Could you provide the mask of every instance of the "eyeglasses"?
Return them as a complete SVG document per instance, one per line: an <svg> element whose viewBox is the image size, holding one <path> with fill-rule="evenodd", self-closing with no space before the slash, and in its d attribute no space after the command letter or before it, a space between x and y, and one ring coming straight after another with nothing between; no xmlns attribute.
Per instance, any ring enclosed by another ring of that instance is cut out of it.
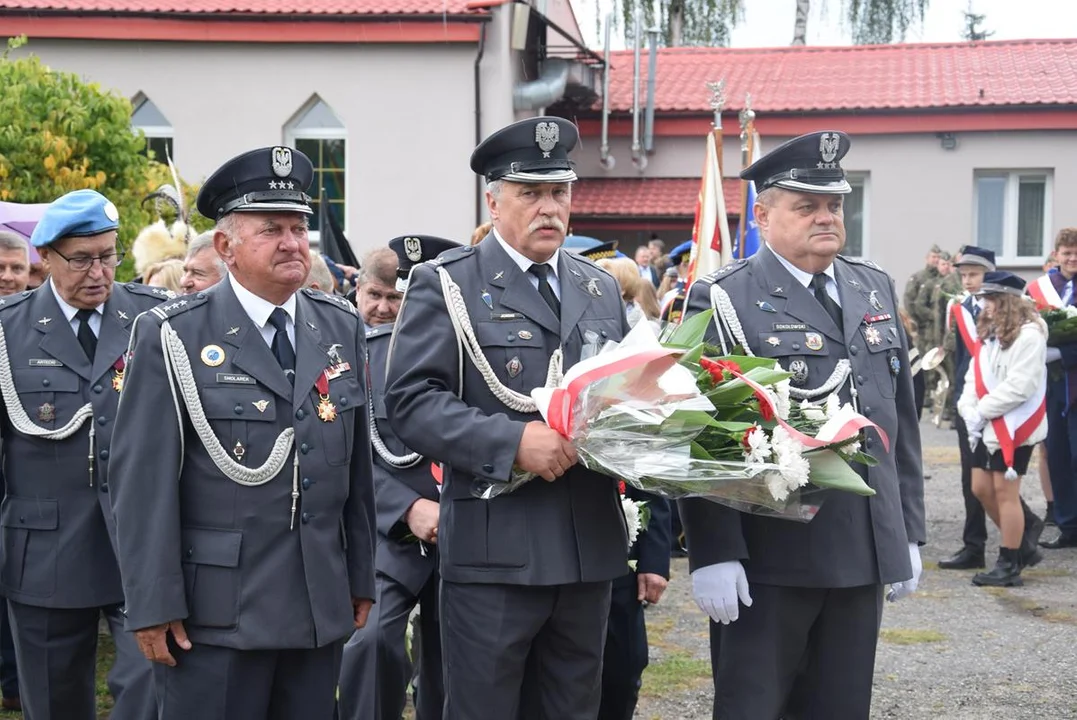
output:
<svg viewBox="0 0 1077 720"><path fill-rule="evenodd" d="M82 272L90 270L95 261L100 261L102 268L114 268L122 263L125 254L122 252L116 252L108 253L97 256L92 256L80 255L69 258L52 247L51 251L66 261L73 270Z"/></svg>

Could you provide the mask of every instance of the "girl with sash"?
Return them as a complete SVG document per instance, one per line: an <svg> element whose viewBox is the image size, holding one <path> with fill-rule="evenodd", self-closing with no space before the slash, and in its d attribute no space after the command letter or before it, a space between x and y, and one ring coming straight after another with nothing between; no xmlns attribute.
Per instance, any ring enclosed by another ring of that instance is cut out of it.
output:
<svg viewBox="0 0 1077 720"><path fill-rule="evenodd" d="M1020 500L1020 478L1025 474L1034 446L1046 437L1046 327L1032 303L1022 297L1025 287L1025 280L1009 272L988 272L977 295L983 298L984 306L976 325L980 344L969 366L958 409L967 426L973 451L973 491L1001 533L999 558L991 571L977 574L972 580L975 585L998 586L1018 586L1023 584L1020 575L1023 565L1020 551L1025 522Z"/></svg>

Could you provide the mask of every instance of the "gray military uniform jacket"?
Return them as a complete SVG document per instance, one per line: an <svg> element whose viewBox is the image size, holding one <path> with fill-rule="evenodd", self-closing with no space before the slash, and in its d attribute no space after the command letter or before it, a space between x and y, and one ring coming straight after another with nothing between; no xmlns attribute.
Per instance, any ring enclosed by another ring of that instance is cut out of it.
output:
<svg viewBox="0 0 1077 720"><path fill-rule="evenodd" d="M112 496L130 631L181 618L192 641L238 649L288 649L320 647L348 636L354 630L351 598L374 598L374 513L365 378L365 343L362 325L350 304L316 291L303 290L296 297L294 388L226 280L210 289L160 308L186 347L200 400L213 432L232 457L251 469L262 465L282 430L295 428L294 448L280 473L260 486L239 485L221 472L194 431L186 408L179 423L162 356L161 317L155 312L140 318L117 420L117 442L113 451ZM328 396L338 412L335 421L323 422L315 412L320 397L314 385L325 370L338 365L335 355L349 366L328 383ZM290 526L294 457L299 494L293 530Z"/></svg>
<svg viewBox="0 0 1077 720"><path fill-rule="evenodd" d="M376 570L401 584L413 595L417 596L436 568L437 558L436 545L421 545L412 535L405 519L408 510L419 499L439 501L439 494L429 459L421 457L411 467L397 467L387 462L375 451L373 463L378 540L376 555ZM390 454L400 457L409 456L411 452L396 436L388 422L384 398L386 364L393 324L386 324L370 329L366 335L374 414L378 434Z"/></svg>
<svg viewBox="0 0 1077 720"><path fill-rule="evenodd" d="M861 412L887 432L891 450L887 454L873 431L868 431L864 449L880 461L878 466L859 470L877 494L870 498L828 490L820 512L807 524L746 514L700 499L681 501L682 520L687 534L692 569L725 561L742 560L750 582L801 587L851 587L900 581L912 577L908 542L925 542L921 446L909 367L907 341L898 317L898 302L891 278L876 266L839 257L833 262L845 326L839 329L815 296L790 274L766 246L755 255L701 279L691 287L686 317L711 308L711 283L717 283L731 296L749 345L757 356L776 358L785 370L806 363L807 373L796 385L804 389L819 388L830 376L838 360L848 358ZM840 395L844 403L851 400L847 381ZM712 325L707 341L718 342Z"/></svg>
<svg viewBox="0 0 1077 720"><path fill-rule="evenodd" d="M437 268L444 267L460 287L478 340L500 382L522 394L545 384L549 358L558 345L563 346L565 370L578 360L584 343L620 340L629 329L616 280L589 261L564 251L559 254L561 319L556 318L524 273L490 234L477 246L450 250L432 262L415 267L399 314L388 369L386 407L391 426L408 447L445 464L438 544L444 581L544 585L611 580L626 573L627 534L614 480L577 466L552 483L537 478L516 491L487 501L472 496L473 481L508 481L525 424L542 417L512 411L494 397L479 372L459 348L442 293Z"/></svg>
<svg viewBox="0 0 1077 720"><path fill-rule="evenodd" d="M123 603L123 593L113 545L114 530L109 499L110 455L118 396L112 381L118 371L113 367L127 350L132 322L139 314L166 299L168 292L134 283L116 284L104 305L94 363L90 363L57 302L49 282L37 289L3 299L0 305L0 324L4 330L10 367L19 401L32 423L51 431L64 427L81 407L90 402L94 411L76 433L60 441L28 436L14 429L6 403L2 413L5 496L0 517L3 528L0 585L5 596L22 604L55 608L84 608ZM90 470L90 429L94 431L93 485Z"/></svg>

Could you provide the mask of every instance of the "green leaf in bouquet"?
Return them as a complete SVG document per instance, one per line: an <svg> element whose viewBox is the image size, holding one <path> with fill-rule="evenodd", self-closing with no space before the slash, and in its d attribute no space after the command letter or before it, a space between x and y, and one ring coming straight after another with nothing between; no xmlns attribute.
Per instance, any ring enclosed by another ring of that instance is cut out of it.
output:
<svg viewBox="0 0 1077 720"><path fill-rule="evenodd" d="M662 424L663 426L670 425L679 425L691 427L717 427L717 422L708 412L700 410L675 410Z"/></svg>
<svg viewBox="0 0 1077 720"><path fill-rule="evenodd" d="M751 422L722 421L716 420L711 424L716 428L740 435L746 432L755 424Z"/></svg>
<svg viewBox="0 0 1077 720"><path fill-rule="evenodd" d="M708 310L692 316L678 324L669 336L663 338L662 343L668 347L692 348L704 341L705 336L714 314L714 310Z"/></svg>
<svg viewBox="0 0 1077 720"><path fill-rule="evenodd" d="M699 368L699 361L708 347L706 343L699 343L681 355L680 363L689 367L694 370Z"/></svg>
<svg viewBox="0 0 1077 720"><path fill-rule="evenodd" d="M877 493L865 483L863 479L848 463L832 450L820 450L803 454L811 466L809 477L810 482L818 487L839 490L865 496L872 496Z"/></svg>
<svg viewBox="0 0 1077 720"><path fill-rule="evenodd" d="M879 464L879 460L873 456L862 451L858 451L849 457L849 461L862 464L871 467L877 466Z"/></svg>
<svg viewBox="0 0 1077 720"><path fill-rule="evenodd" d="M714 459L701 444L692 440L690 447L690 455L691 459L713 461Z"/></svg>

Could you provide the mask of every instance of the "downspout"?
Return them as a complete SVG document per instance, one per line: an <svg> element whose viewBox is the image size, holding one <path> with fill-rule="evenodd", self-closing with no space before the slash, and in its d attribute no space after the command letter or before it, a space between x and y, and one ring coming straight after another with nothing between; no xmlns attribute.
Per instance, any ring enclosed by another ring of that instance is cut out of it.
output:
<svg viewBox="0 0 1077 720"><path fill-rule="evenodd" d="M632 116L633 120L632 142L631 151L633 164L641 171L646 167L646 158L643 154L640 137L640 96L639 87L641 75L641 52L642 40L640 36L641 30L641 9L637 6L634 16L634 35L633 86L632 90L633 104Z"/></svg>
<svg viewBox="0 0 1077 720"><path fill-rule="evenodd" d="M485 46L487 23L483 22L480 26L480 35L477 53L474 64L474 103L475 125L475 145L476 147L483 141L481 122L482 115L481 106L481 90L480 67L485 51ZM476 176L476 217L475 226L477 227L484 222L484 207L485 185L483 176Z"/></svg>
<svg viewBox="0 0 1077 720"><path fill-rule="evenodd" d="M656 84L657 45L659 30L655 28L648 31L649 39L649 55L648 82L643 145L644 152L648 154L653 153L654 143L655 100Z"/></svg>
<svg viewBox="0 0 1077 720"><path fill-rule="evenodd" d="M600 164L605 170L612 170L615 165L615 158L610 154L609 137L609 90L611 69L610 65L612 13L605 18L605 64L603 76L603 91L601 129Z"/></svg>

